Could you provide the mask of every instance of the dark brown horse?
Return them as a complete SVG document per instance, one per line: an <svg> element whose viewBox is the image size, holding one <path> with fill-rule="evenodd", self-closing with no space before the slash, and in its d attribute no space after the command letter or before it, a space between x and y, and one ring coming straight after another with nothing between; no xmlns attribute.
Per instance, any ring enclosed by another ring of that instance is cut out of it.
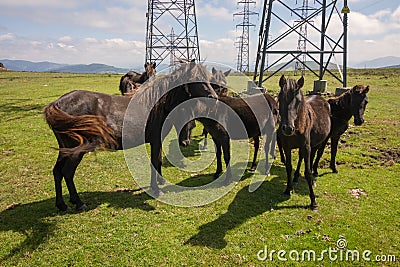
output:
<svg viewBox="0 0 400 267"><path fill-rule="evenodd" d="M148 79L156 74L156 69L155 71L156 64L147 62L144 66L145 70L142 74L139 73L134 71L130 71L121 77L120 82L119 89L122 95L133 95L136 91L137 88L142 84L148 80Z"/></svg>
<svg viewBox="0 0 400 267"><path fill-rule="evenodd" d="M369 86L361 85L356 85L351 89L339 96L328 100L331 111L331 129L328 137L318 148L316 159L310 159L313 164L313 175L318 177L318 165L324 151L326 145L329 139L331 140L331 150L330 167L334 173L338 172L336 168L336 157L338 145L340 137L349 127L349 120L354 116L354 124L358 126L364 124L364 114L368 100L367 94L369 91ZM299 161L295 174L295 180L299 175L299 170L301 165L301 161Z"/></svg>
<svg viewBox="0 0 400 267"><path fill-rule="evenodd" d="M191 98L200 97L209 97L218 98L208 81L212 78L205 67L197 64L186 64L169 75L154 79L142 85L147 90L141 90L131 98L86 91L73 91L61 97L47 106L44 111L46 120L56 136L59 146L59 155L53 170L56 193L56 206L61 210L67 210L68 206L64 202L62 194L62 179L65 178L70 197L70 202L76 205L76 210L84 210L88 207L79 199L73 180L75 172L85 153L93 151L97 148L109 150L119 150L138 146L144 143L151 143L151 162L153 166L151 176L151 188L156 197L160 192L157 182L162 183L161 170L162 141L161 130L166 117L179 104ZM128 140L123 140L123 125L126 132L130 130ZM149 114L143 111L148 110Z"/></svg>
<svg viewBox="0 0 400 267"><path fill-rule="evenodd" d="M216 112L212 119L204 117L195 118L203 124L205 130L211 135L216 147L217 168L213 178L218 178L222 172L222 151L224 155L224 160L226 167L226 175L225 184L229 184L232 177L230 166L230 139L235 140L240 140L253 138L254 142L254 151L252 164L250 170L253 171L257 168L257 155L259 148L259 136L266 134L266 141L265 150L267 157L267 164L266 162L267 174L269 171L268 155L274 156L274 151L275 147L271 148L272 141L274 137L275 127L278 113L276 101L269 94L259 94L242 98L229 96L221 97L214 108ZM236 115L245 128L244 132L238 129L239 126L236 120ZM183 128L182 132L189 132L189 139L191 129ZM218 122L225 122L223 125Z"/></svg>
<svg viewBox="0 0 400 267"><path fill-rule="evenodd" d="M212 70L212 78L210 82L214 90L218 96L228 96L229 91L228 90L226 77L230 74L231 70L224 72L218 70L213 67ZM196 126L195 119L187 123L182 129L179 134L178 140L180 145L184 147L190 145L191 139L191 132ZM203 150L207 150L207 132L204 127L202 133L204 139ZM181 63L186 61L182 61L182 59L179 59Z"/></svg>
<svg viewBox="0 0 400 267"><path fill-rule="evenodd" d="M304 84L304 79L302 76L297 82L292 79L287 79L282 75L279 82L280 90L278 96L280 120L278 131L278 138L285 155L285 163L287 175L287 187L284 194L289 196L293 188L292 176L291 150L298 148L300 157L305 159L305 177L307 181L310 193L311 204L310 205L311 209L316 210L317 206L315 199L315 195L312 187L313 181L311 170L311 154L314 153L327 137L330 131L331 126L330 111L329 104L321 96L315 96L305 99L301 90Z"/></svg>

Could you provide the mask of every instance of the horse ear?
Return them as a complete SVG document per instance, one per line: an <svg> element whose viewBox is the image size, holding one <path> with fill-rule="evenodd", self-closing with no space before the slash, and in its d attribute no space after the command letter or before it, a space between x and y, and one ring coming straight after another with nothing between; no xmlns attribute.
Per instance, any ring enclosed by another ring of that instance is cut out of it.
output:
<svg viewBox="0 0 400 267"><path fill-rule="evenodd" d="M369 89L369 85L367 85L363 92L363 93L367 94L368 93L370 88Z"/></svg>
<svg viewBox="0 0 400 267"><path fill-rule="evenodd" d="M217 70L213 67L212 68L212 73L213 75L216 74Z"/></svg>
<svg viewBox="0 0 400 267"><path fill-rule="evenodd" d="M286 83L286 77L285 79L284 75L282 75L279 81L279 85L282 89Z"/></svg>
<svg viewBox="0 0 400 267"><path fill-rule="evenodd" d="M195 63L195 59L192 59L188 62L192 63Z"/></svg>
<svg viewBox="0 0 400 267"><path fill-rule="evenodd" d="M230 74L231 70L230 68L228 71L224 72L224 75L227 76Z"/></svg>
<svg viewBox="0 0 400 267"><path fill-rule="evenodd" d="M146 62L144 65L145 70L146 68L149 64L149 62Z"/></svg>
<svg viewBox="0 0 400 267"><path fill-rule="evenodd" d="M297 82L298 87L299 89L303 87L304 85L304 76L302 76Z"/></svg>

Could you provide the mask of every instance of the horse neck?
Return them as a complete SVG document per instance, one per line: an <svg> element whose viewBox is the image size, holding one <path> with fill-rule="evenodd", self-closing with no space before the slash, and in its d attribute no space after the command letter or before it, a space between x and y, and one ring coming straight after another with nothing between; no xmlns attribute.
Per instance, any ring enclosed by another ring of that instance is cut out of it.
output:
<svg viewBox="0 0 400 267"><path fill-rule="evenodd" d="M138 82L141 83L143 83L148 80L149 77L148 76L146 71L144 72L140 75L139 80Z"/></svg>
<svg viewBox="0 0 400 267"><path fill-rule="evenodd" d="M302 134L305 132L306 128L309 123L310 118L309 114L310 110L309 106L306 102L303 95L302 95L300 104L299 105L298 113L295 122L295 127L297 131L301 134Z"/></svg>
<svg viewBox="0 0 400 267"><path fill-rule="evenodd" d="M353 115L352 112L350 101L351 96L349 93L345 93L332 101L329 101L329 102L331 106L331 113L332 117L344 120L345 121L349 121Z"/></svg>

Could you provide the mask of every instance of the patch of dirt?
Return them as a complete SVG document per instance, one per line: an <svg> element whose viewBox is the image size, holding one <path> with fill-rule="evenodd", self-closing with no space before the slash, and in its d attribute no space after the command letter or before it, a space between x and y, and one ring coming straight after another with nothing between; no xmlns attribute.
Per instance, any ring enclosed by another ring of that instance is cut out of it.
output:
<svg viewBox="0 0 400 267"><path fill-rule="evenodd" d="M368 155L372 158L381 162L381 166L391 166L399 162L400 160L400 151L397 150L399 149L384 149L373 147L372 149L376 150L377 151L381 153L378 155Z"/></svg>
<svg viewBox="0 0 400 267"><path fill-rule="evenodd" d="M368 196L368 195L364 190L359 188L354 188L356 189L349 189L349 194L350 194L356 198L356 199L360 199L363 196Z"/></svg>

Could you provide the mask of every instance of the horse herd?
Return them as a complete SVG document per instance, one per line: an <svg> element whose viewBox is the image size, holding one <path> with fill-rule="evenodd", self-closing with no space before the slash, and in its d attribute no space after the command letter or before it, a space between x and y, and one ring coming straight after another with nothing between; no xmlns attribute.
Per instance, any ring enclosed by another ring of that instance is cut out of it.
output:
<svg viewBox="0 0 400 267"><path fill-rule="evenodd" d="M305 176L310 191L311 209L316 210L317 206L313 189L313 177L318 175L317 167L327 142L331 139L331 154L330 167L333 172L337 172L335 161L339 138L348 128L350 119L354 116L354 124L361 125L368 100L367 95L370 86L357 85L340 96L327 100L319 96L304 97L301 89L304 84L303 76L297 81L282 76L279 82L280 90L277 100L267 93L243 97L233 97L228 95L226 77L229 73L214 69L210 73L204 65L191 62L184 62L169 75L155 76L155 64L146 63L144 73L129 72L120 78L120 86L121 96L85 91L73 91L62 96L44 108L44 114L48 124L55 134L59 147L59 154L53 170L56 194L56 205L62 212L69 209L63 198L62 191L62 181L64 177L68 189L71 203L76 205L76 210L84 210L88 208L80 199L73 180L75 172L85 153L101 148L107 150L119 150L132 148L150 142L151 167L151 178L150 187L154 197L162 194L158 185L165 183L161 173L162 159L162 141L165 137L162 131L169 114L177 107L188 100L195 101L188 113L207 110L209 114L214 113L214 118L195 117L204 127L204 131L210 134L216 146L217 168L213 178L218 178L222 172L222 151L226 168L225 185L231 183L230 156L230 139L243 139L254 138L254 154L250 169L254 171L257 165L257 153L259 149L259 136L266 134L265 146L267 173L269 169L268 158L275 156L275 136L278 145L281 161L285 164L287 175L287 186L284 194L289 196L300 175L300 168L303 158L305 163ZM183 126L179 133L179 143L184 146L190 144L191 132L196 122L192 120ZM299 161L292 181L292 162L291 153L292 149L299 149ZM243 124L245 131L238 131L229 109L233 111ZM209 99L213 105L208 105L201 99ZM169 125L166 132L170 131L173 125ZM275 124L280 125L275 132ZM125 133L128 125L128 137Z"/></svg>

